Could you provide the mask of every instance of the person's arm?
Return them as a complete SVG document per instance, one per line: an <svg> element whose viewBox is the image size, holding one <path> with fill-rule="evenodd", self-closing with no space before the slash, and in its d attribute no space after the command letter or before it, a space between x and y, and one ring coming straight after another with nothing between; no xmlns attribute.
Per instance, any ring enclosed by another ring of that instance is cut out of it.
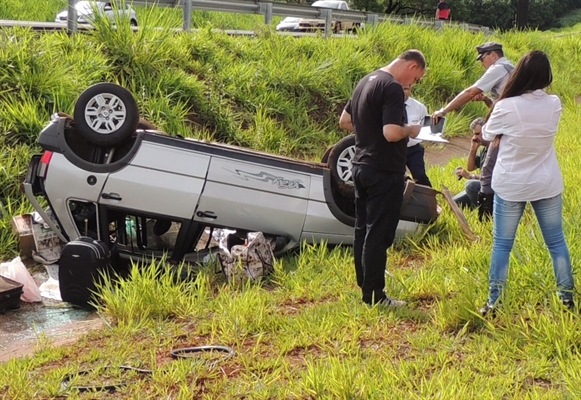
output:
<svg viewBox="0 0 581 400"><path fill-rule="evenodd" d="M487 96L482 92L474 97L473 97L472 101L483 101L489 108L492 107L493 103L492 99Z"/></svg>
<svg viewBox="0 0 581 400"><path fill-rule="evenodd" d="M479 149L480 145L473 137L471 144L471 146L468 157L466 169L469 171L474 171L477 167L476 162L478 147Z"/></svg>
<svg viewBox="0 0 581 400"><path fill-rule="evenodd" d="M344 109L340 117L339 123L339 127L346 130L350 131L354 131L351 115L345 110Z"/></svg>
<svg viewBox="0 0 581 400"><path fill-rule="evenodd" d="M459 166L455 168L455 174L458 178L459 181L461 178L468 179L480 179L480 175L472 173L471 173L462 167Z"/></svg>
<svg viewBox="0 0 581 400"><path fill-rule="evenodd" d="M409 137L413 138L417 137L420 131L420 125L407 125L401 126L393 124L388 124L383 126L383 134L385 138L388 142L396 142Z"/></svg>
<svg viewBox="0 0 581 400"><path fill-rule="evenodd" d="M495 104L490 116L484 126L482 126L482 138L487 141L493 142L498 135L502 135L506 129L505 122L504 118L508 111L503 109L504 101L505 100L501 100Z"/></svg>
<svg viewBox="0 0 581 400"><path fill-rule="evenodd" d="M438 122L440 118L444 117L448 112L455 110L460 107L467 103L476 96L482 93L482 90L474 86L471 86L461 92L451 101L445 106L439 110L435 111L432 115L432 120L435 125Z"/></svg>

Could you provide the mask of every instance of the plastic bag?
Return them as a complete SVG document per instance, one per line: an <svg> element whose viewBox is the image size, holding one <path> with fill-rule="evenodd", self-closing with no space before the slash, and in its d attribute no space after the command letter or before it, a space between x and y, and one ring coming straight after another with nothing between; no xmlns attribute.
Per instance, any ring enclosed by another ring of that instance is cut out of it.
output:
<svg viewBox="0 0 581 400"><path fill-rule="evenodd" d="M60 294L60 290L59 281L53 278L49 278L49 279L40 285L39 289L42 297L55 300L62 301L61 295Z"/></svg>
<svg viewBox="0 0 581 400"><path fill-rule="evenodd" d="M21 300L27 302L38 302L42 301L40 291L34 280L28 271L26 267L22 262L20 257L17 257L12 260L4 263L0 263L0 275L6 277L23 285L23 292L21 296Z"/></svg>

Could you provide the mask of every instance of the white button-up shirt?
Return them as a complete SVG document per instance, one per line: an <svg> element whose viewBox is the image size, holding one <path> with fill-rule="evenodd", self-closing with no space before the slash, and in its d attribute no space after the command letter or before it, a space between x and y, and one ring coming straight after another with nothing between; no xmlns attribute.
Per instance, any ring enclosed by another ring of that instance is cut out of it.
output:
<svg viewBox="0 0 581 400"><path fill-rule="evenodd" d="M542 90L537 90L531 93L526 93L520 96L503 99L497 102L488 121L482 128L483 139L492 142L497 135L501 135L499 151L492 178L492 189L505 201L532 201L550 198L562 193L564 188L563 181L554 146L554 141L562 109L560 99L554 95L549 95Z"/></svg>
<svg viewBox="0 0 581 400"><path fill-rule="evenodd" d="M424 104L417 100L409 96L405 103L406 107L406 111L408 119L408 124L412 125L415 124L419 124L423 126L424 119L428 114L427 108ZM419 144L422 140L415 139L410 137L408 142L407 147L410 147Z"/></svg>

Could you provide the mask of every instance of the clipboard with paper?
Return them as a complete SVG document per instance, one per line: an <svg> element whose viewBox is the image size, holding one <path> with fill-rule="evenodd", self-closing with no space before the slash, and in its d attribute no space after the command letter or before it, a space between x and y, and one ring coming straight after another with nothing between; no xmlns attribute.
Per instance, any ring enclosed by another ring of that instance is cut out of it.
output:
<svg viewBox="0 0 581 400"><path fill-rule="evenodd" d="M418 136L417 135L416 139L424 141L436 142L443 143L448 143L450 142L442 137L445 125L446 118L444 117L440 118L437 124L432 124L431 116L425 116L424 118L423 125Z"/></svg>

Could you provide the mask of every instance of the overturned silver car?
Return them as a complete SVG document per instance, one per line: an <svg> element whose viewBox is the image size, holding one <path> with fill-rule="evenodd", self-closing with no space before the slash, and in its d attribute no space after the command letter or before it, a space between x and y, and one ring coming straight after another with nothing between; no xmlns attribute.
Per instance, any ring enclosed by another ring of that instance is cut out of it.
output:
<svg viewBox="0 0 581 400"><path fill-rule="evenodd" d="M339 175L349 161L343 157L345 150L342 146L329 149L321 163L303 161L223 144L174 137L139 125L139 113L135 99L127 90L114 84L100 83L85 90L76 102L73 118L55 115L39 135L38 142L44 151L31 159L23 187L28 200L66 243L83 235L105 241L122 257L139 259L166 255L176 263L195 252L206 227L229 228L242 232L259 231L276 240L276 253L294 249L303 240L310 242L325 241L330 244L352 244L354 219L353 191ZM436 190L408 182L397 235L401 237L417 230L420 225L434 222L437 217ZM40 204L49 205L53 220Z"/></svg>

